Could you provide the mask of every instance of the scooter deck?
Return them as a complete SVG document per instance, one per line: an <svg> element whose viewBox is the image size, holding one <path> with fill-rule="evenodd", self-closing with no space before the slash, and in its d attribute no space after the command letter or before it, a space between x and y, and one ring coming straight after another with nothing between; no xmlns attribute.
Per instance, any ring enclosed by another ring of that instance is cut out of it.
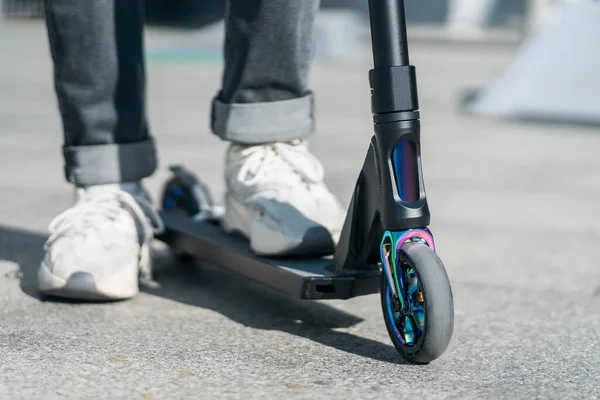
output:
<svg viewBox="0 0 600 400"><path fill-rule="evenodd" d="M161 215L165 225L165 232L157 237L171 247L230 270L279 291L300 299L345 299L379 292L380 282L380 269L367 269L353 273L347 273L343 275L336 275L327 268L332 263L332 257L314 258L307 259L299 258L271 258L256 256L250 249L247 241L242 237L229 234L222 230L217 222L197 222L184 215L163 211Z"/></svg>

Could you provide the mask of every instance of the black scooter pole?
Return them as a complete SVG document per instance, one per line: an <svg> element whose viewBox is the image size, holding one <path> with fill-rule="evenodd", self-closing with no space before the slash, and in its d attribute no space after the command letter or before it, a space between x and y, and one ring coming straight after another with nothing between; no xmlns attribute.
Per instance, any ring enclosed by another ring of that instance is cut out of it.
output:
<svg viewBox="0 0 600 400"><path fill-rule="evenodd" d="M380 118L375 118L374 122L389 122L393 120L402 120L419 119L418 113L411 113L418 110L418 99L415 68L409 64L409 55L404 0L369 0L372 44L374 63L374 69L370 71L369 75L372 92L372 110L374 114L402 113L402 115L390 115Z"/></svg>
<svg viewBox="0 0 600 400"><path fill-rule="evenodd" d="M415 68L409 64L406 18L403 0L369 0L370 19L374 68L369 71L374 132L355 190L335 254L333 266L337 274L342 274L344 270L356 270L380 262L381 239L385 231L398 232L415 228L423 228L429 226L430 216L426 198L420 160L420 132L419 109Z"/></svg>
<svg viewBox="0 0 600 400"><path fill-rule="evenodd" d="M374 67L369 74L372 97L372 107L379 167L381 197L379 207L382 227L386 230L395 231L428 226L430 219L425 193L420 158L420 121L416 74L415 67L410 65L404 0L369 0Z"/></svg>
<svg viewBox="0 0 600 400"><path fill-rule="evenodd" d="M373 50L374 68L384 67L405 66L409 66L409 59L404 0L369 0L370 16Z"/></svg>

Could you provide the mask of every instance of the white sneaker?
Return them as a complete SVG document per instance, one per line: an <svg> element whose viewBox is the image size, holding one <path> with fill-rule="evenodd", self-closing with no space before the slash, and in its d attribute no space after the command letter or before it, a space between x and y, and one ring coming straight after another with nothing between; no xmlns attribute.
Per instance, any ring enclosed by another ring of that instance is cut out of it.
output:
<svg viewBox="0 0 600 400"><path fill-rule="evenodd" d="M337 243L345 215L341 205L323 182L323 169L319 161L308 151L305 142L296 141L289 143L275 143L252 146L230 145L227 153L226 168L227 189L225 198L226 212L223 222L224 228L230 232L239 232L249 239L251 250L260 255L321 255L331 253Z"/></svg>
<svg viewBox="0 0 600 400"><path fill-rule="evenodd" d="M130 298L138 293L140 272L150 278L150 243L153 237L153 233L162 231L164 225L150 203L148 197L140 184L126 184L124 185L102 185L77 190L77 201L75 205L54 219L49 228L51 235L45 245L45 257L41 264L38 275L38 287L41 292L48 295L86 300L117 300Z"/></svg>

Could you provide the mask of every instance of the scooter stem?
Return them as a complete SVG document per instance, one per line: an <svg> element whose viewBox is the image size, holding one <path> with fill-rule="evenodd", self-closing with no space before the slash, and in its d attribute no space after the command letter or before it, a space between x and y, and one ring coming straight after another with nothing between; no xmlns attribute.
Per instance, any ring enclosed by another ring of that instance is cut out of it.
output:
<svg viewBox="0 0 600 400"><path fill-rule="evenodd" d="M409 57L404 0L369 0L370 19L373 51L374 65L375 68L382 67L409 66Z"/></svg>

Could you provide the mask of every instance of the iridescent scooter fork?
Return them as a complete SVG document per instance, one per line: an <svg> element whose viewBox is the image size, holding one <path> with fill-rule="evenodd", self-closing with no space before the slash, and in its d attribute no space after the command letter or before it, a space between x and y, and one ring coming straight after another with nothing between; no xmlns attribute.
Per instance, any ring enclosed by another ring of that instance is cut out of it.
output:
<svg viewBox="0 0 600 400"><path fill-rule="evenodd" d="M388 283L393 295L401 301L401 306L404 307L408 300L403 297L405 292L402 280L398 281L397 276L393 271L397 271L398 255L402 246L408 241L422 242L435 251L435 244L433 236L429 229L424 228L420 229L411 229L404 231L400 231L396 232L386 231L382 238L381 247L381 258L383 271L387 277Z"/></svg>

